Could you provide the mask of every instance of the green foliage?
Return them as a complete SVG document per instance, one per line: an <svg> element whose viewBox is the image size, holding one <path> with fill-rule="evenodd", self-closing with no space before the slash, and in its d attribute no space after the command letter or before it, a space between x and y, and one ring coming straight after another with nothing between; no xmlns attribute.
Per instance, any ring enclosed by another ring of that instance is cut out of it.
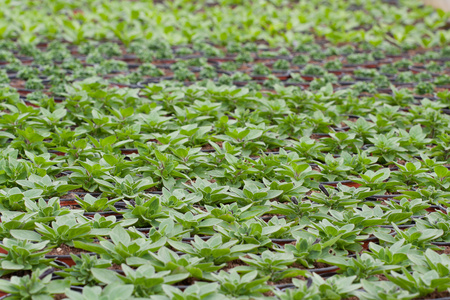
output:
<svg viewBox="0 0 450 300"><path fill-rule="evenodd" d="M110 1L15 1L2 1L0 16L0 253L0 290L10 294L6 299L120 299L352 299L421 299L449 290L449 261L441 246L450 241L449 197L450 187L450 102L448 13L424 5L419 1L298 1L277 0L263 1L222 0L212 1ZM56 257L72 264L63 267Z"/></svg>

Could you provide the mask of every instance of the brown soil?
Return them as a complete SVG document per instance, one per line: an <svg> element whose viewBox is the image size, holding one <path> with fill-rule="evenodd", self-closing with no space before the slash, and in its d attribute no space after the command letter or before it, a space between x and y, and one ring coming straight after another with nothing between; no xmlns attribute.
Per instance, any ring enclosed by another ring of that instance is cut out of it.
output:
<svg viewBox="0 0 450 300"><path fill-rule="evenodd" d="M332 266L325 263L319 262L314 262L313 265L315 269L318 269L331 267ZM301 269L309 269L304 266L300 264L296 263L295 263L291 266L293 267Z"/></svg>
<svg viewBox="0 0 450 300"><path fill-rule="evenodd" d="M194 179L192 179L187 181L186 180L185 184L191 186L193 185L194 182L195 184L196 180Z"/></svg>
<svg viewBox="0 0 450 300"><path fill-rule="evenodd" d="M121 265L116 264L112 264L111 266L106 269L113 270L122 270L122 269Z"/></svg>
<svg viewBox="0 0 450 300"><path fill-rule="evenodd" d="M177 285L187 285L187 286L195 284L195 282L200 281L199 279L191 277L189 277L185 279L184 280L177 283Z"/></svg>
<svg viewBox="0 0 450 300"><path fill-rule="evenodd" d="M281 217L285 215L279 214L265 214L260 217L261 218L271 218L275 216ZM274 202L278 202L280 201L276 201Z"/></svg>
<svg viewBox="0 0 450 300"><path fill-rule="evenodd" d="M214 150L214 149L210 144L206 144L202 146L202 150ZM222 147L223 143L224 142L219 141L215 141L216 144L220 147Z"/></svg>
<svg viewBox="0 0 450 300"><path fill-rule="evenodd" d="M19 270L5 275L1 277L0 278L0 279L9 280L14 276L22 277L27 275L31 275L31 271L27 270Z"/></svg>
<svg viewBox="0 0 450 300"><path fill-rule="evenodd" d="M268 281L268 284L271 285L277 285L288 284L292 284L292 279L296 279L304 281L308 279L307 278L303 276L297 276L293 277L285 278L276 282Z"/></svg>
<svg viewBox="0 0 450 300"><path fill-rule="evenodd" d="M60 199L76 199L75 196L76 195L72 193L68 193L70 194L67 194L60 196Z"/></svg>
<svg viewBox="0 0 450 300"><path fill-rule="evenodd" d="M202 150L214 150L214 149L211 145L207 144L207 145L202 146Z"/></svg>
<svg viewBox="0 0 450 300"><path fill-rule="evenodd" d="M311 166L312 170L319 172L321 172L321 170L319 166L312 166L312 168Z"/></svg>
<svg viewBox="0 0 450 300"><path fill-rule="evenodd" d="M54 248L47 254L50 255L69 255L70 253L74 254L89 253L86 251L81 249L73 248L75 247L70 247L64 244L63 244L56 248Z"/></svg>
<svg viewBox="0 0 450 300"><path fill-rule="evenodd" d="M16 88L25 88L25 85L26 81L21 79L14 79L10 81L10 86Z"/></svg>
<svg viewBox="0 0 450 300"><path fill-rule="evenodd" d="M238 266L246 266L247 264L241 260L239 259L238 259L231 261L227 262L226 266L220 270L227 271L228 271Z"/></svg>
<svg viewBox="0 0 450 300"><path fill-rule="evenodd" d="M88 191L84 191L86 190L79 188L81 189L77 189L69 191L67 194L60 196L60 199L76 199L76 194L74 193L85 193Z"/></svg>
<svg viewBox="0 0 450 300"><path fill-rule="evenodd" d="M79 188L77 189L75 189L68 192L71 193L85 193L88 191L83 190L85 189Z"/></svg>
<svg viewBox="0 0 450 300"><path fill-rule="evenodd" d="M434 292L422 298L418 298L421 299L437 299L441 298L448 297L450 296L450 292L446 291L440 292L434 291Z"/></svg>
<svg viewBox="0 0 450 300"><path fill-rule="evenodd" d="M439 254L443 254L450 255L450 246L444 246L440 248L444 248L444 250L441 250L435 251Z"/></svg>
<svg viewBox="0 0 450 300"><path fill-rule="evenodd" d="M268 153L273 152L279 152L280 150L280 148L276 148L270 149L271 148L267 149L263 152L270 152Z"/></svg>
<svg viewBox="0 0 450 300"><path fill-rule="evenodd" d="M314 268L324 268L331 267L331 266L325 263L320 262L316 262L312 264L316 267Z"/></svg>
<svg viewBox="0 0 450 300"><path fill-rule="evenodd" d="M157 186L153 186L155 187L152 187L148 189L145 190L145 192L152 192L159 191L162 190L157 187Z"/></svg>
<svg viewBox="0 0 450 300"><path fill-rule="evenodd" d="M265 296L268 297L274 297L275 295L276 294L272 291L270 291L262 294Z"/></svg>
<svg viewBox="0 0 450 300"><path fill-rule="evenodd" d="M383 274L376 274L375 277L377 277L379 281L389 281L389 279Z"/></svg>
<svg viewBox="0 0 450 300"><path fill-rule="evenodd" d="M305 194L307 195L311 195L313 193L321 193L321 191L314 190L310 190Z"/></svg>
<svg viewBox="0 0 450 300"><path fill-rule="evenodd" d="M196 208L202 211L207 212L209 211L204 207L202 206L193 206Z"/></svg>
<svg viewBox="0 0 450 300"><path fill-rule="evenodd" d="M146 142L151 142L161 145L163 144L159 141L155 139L151 139ZM170 115L165 115L168 116L172 116Z"/></svg>
<svg viewBox="0 0 450 300"><path fill-rule="evenodd" d="M330 137L328 136L322 136L314 134L311 134L310 138L314 140L318 141L326 137Z"/></svg>

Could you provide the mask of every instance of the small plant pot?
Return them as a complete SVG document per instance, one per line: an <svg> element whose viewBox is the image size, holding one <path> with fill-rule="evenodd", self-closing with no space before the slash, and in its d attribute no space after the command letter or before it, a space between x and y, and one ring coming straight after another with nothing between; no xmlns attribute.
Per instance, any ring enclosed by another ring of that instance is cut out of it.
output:
<svg viewBox="0 0 450 300"><path fill-rule="evenodd" d="M74 172L72 171L61 171L63 172L59 173L59 176L69 176Z"/></svg>
<svg viewBox="0 0 450 300"><path fill-rule="evenodd" d="M49 153L52 153L57 155L58 156L64 156L67 154L65 153L60 151L52 150L48 150Z"/></svg>
<svg viewBox="0 0 450 300"><path fill-rule="evenodd" d="M82 286L72 286L71 285L70 290L75 291L81 293L83 292L84 287Z"/></svg>
<svg viewBox="0 0 450 300"><path fill-rule="evenodd" d="M258 217L262 220L267 222L268 221L274 217L275 215L271 216L264 216ZM287 217L285 216L275 216L279 219L284 219Z"/></svg>
<svg viewBox="0 0 450 300"><path fill-rule="evenodd" d="M442 209L444 208L440 207L442 206L436 205L431 205L431 206L425 209L428 212L432 212L441 211L445 213L447 211Z"/></svg>
<svg viewBox="0 0 450 300"><path fill-rule="evenodd" d="M67 192L70 194L74 194L80 196L84 196L88 194L91 194L89 195L96 197L94 196L99 196L103 193L97 192L82 192L71 191Z"/></svg>
<svg viewBox="0 0 450 300"><path fill-rule="evenodd" d="M357 82L355 81L340 81L337 83L341 86L350 86L355 84Z"/></svg>
<svg viewBox="0 0 450 300"><path fill-rule="evenodd" d="M327 70L329 74L330 73L335 74L335 75L340 76L346 74L352 74L353 72L353 70L351 69L341 69L337 70Z"/></svg>
<svg viewBox="0 0 450 300"><path fill-rule="evenodd" d="M68 266L66 267L70 267L74 265L75 265L75 263L70 255L45 255L45 258L55 259L55 261L58 261L63 263Z"/></svg>
<svg viewBox="0 0 450 300"><path fill-rule="evenodd" d="M175 55L176 59L182 60L186 60L193 59L202 58L203 56L202 54L198 54L198 51L197 54L183 55Z"/></svg>
<svg viewBox="0 0 450 300"><path fill-rule="evenodd" d="M68 268L69 266L68 264L60 260L56 259L54 262L54 263L63 268Z"/></svg>
<svg viewBox="0 0 450 300"><path fill-rule="evenodd" d="M436 246L450 246L450 242L432 242L430 243Z"/></svg>
<svg viewBox="0 0 450 300"><path fill-rule="evenodd" d="M177 62L177 59L155 59L157 60L153 60L153 64L167 64L171 65Z"/></svg>
<svg viewBox="0 0 450 300"><path fill-rule="evenodd" d="M362 77L354 77L354 78L356 81L357 82L363 81L366 82L370 81L374 78Z"/></svg>
<svg viewBox="0 0 450 300"><path fill-rule="evenodd" d="M132 55L128 54L123 56L119 59L125 62L134 62L139 59L137 57L136 55Z"/></svg>
<svg viewBox="0 0 450 300"><path fill-rule="evenodd" d="M233 85L235 85L239 87L245 86L250 83L252 82L256 82L254 81L235 81L234 80Z"/></svg>
<svg viewBox="0 0 450 300"><path fill-rule="evenodd" d="M230 75L230 77L233 73L234 72L218 69L215 71L219 74L223 74Z"/></svg>
<svg viewBox="0 0 450 300"><path fill-rule="evenodd" d="M127 64L127 68L130 69L136 69L140 67L142 65L139 63L134 63L128 62Z"/></svg>
<svg viewBox="0 0 450 300"><path fill-rule="evenodd" d="M98 212L86 212L83 214L85 217L92 218L97 214L98 214L105 217L111 216L122 217L122 214L118 213L119 212L109 211L102 211Z"/></svg>
<svg viewBox="0 0 450 300"><path fill-rule="evenodd" d="M265 155L279 155L280 153L280 151L267 151L263 152ZM292 151L285 151L289 153L290 152Z"/></svg>
<svg viewBox="0 0 450 300"><path fill-rule="evenodd" d="M344 64L343 66L346 68L355 68L355 69L360 67L365 68L378 68L379 64L379 62L373 61L369 62L367 62L360 64Z"/></svg>
<svg viewBox="0 0 450 300"><path fill-rule="evenodd" d="M256 63L261 63L266 65L270 65L274 63L277 59L273 57L260 57L256 56L254 59L254 61L250 63L258 64Z"/></svg>
<svg viewBox="0 0 450 300"><path fill-rule="evenodd" d="M294 289L297 287L293 284L278 284L280 285L275 285L275 288L278 290L283 292L284 291L287 289Z"/></svg>
<svg viewBox="0 0 450 300"><path fill-rule="evenodd" d="M328 133L312 133L311 136L312 139L317 138L317 139L330 137L330 134Z"/></svg>
<svg viewBox="0 0 450 300"><path fill-rule="evenodd" d="M139 85L133 84L127 84L111 82L109 83L109 87L127 88L139 88Z"/></svg>
<svg viewBox="0 0 450 300"><path fill-rule="evenodd" d="M390 199L392 199L396 197L403 196L403 194L393 194L391 195L374 195L366 198L365 200L368 201L380 201Z"/></svg>
<svg viewBox="0 0 450 300"><path fill-rule="evenodd" d="M23 88L18 88L17 91L21 96L26 96L31 93L37 91L35 90ZM35 107L39 107L35 105L30 103L31 104L26 103L27 105Z"/></svg>
<svg viewBox="0 0 450 300"><path fill-rule="evenodd" d="M75 199L60 199L60 206L62 207L73 206L77 206L79 205L76 201Z"/></svg>
<svg viewBox="0 0 450 300"><path fill-rule="evenodd" d="M440 210L444 213L447 214L447 209L449 208L442 206L444 205L438 205L440 206ZM1 219L0 221L1 223Z"/></svg>
<svg viewBox="0 0 450 300"><path fill-rule="evenodd" d="M207 57L207 62L210 63L221 63L226 62L235 61L235 57L209 57L208 59Z"/></svg>
<svg viewBox="0 0 450 300"><path fill-rule="evenodd" d="M399 227L397 228L404 230L409 229L407 228L415 227L415 224L401 224L396 226ZM378 227L392 229L393 231L394 227L391 225L381 225Z"/></svg>
<svg viewBox="0 0 450 300"><path fill-rule="evenodd" d="M342 132L349 131L350 129L350 127L348 126L343 126L345 127L341 127L333 128L334 131L338 132Z"/></svg>
<svg viewBox="0 0 450 300"><path fill-rule="evenodd" d="M121 148L120 150L122 154L127 155L133 154L137 154L139 153L137 148Z"/></svg>
<svg viewBox="0 0 450 300"><path fill-rule="evenodd" d="M306 75L301 75L301 78L306 81L309 82L310 82L317 78L320 78L320 76Z"/></svg>
<svg viewBox="0 0 450 300"><path fill-rule="evenodd" d="M162 190L157 190L155 191L145 191L145 194L161 195L162 195Z"/></svg>
<svg viewBox="0 0 450 300"><path fill-rule="evenodd" d="M357 188L361 186L361 184L354 182L350 180L347 180L343 181L339 181L325 182L321 182L322 185L327 185L335 187L340 183L343 185L350 187L354 187Z"/></svg>
<svg viewBox="0 0 450 300"><path fill-rule="evenodd" d="M444 108L440 110L445 114L450 115L450 109L446 109Z"/></svg>
<svg viewBox="0 0 450 300"><path fill-rule="evenodd" d="M251 75L252 80L254 80L263 81L268 79L269 75Z"/></svg>
<svg viewBox="0 0 450 300"><path fill-rule="evenodd" d="M304 89L308 89L310 85L309 83L293 82L287 82L283 84L286 86L295 86L300 87Z"/></svg>
<svg viewBox="0 0 450 300"><path fill-rule="evenodd" d="M160 77L148 78L144 80L139 84L143 87L151 83L159 83L160 81L167 80L173 80L173 76L162 76Z"/></svg>
<svg viewBox="0 0 450 300"><path fill-rule="evenodd" d="M60 265L66 268L73 266L75 263L72 258L71 255L66 254L58 255L48 255L48 254L44 256L47 259L55 259L55 262ZM83 253L92 256L96 256L99 254L92 252L86 252L88 253ZM76 256L80 257L80 255L78 254L73 254Z"/></svg>
<svg viewBox="0 0 450 300"><path fill-rule="evenodd" d="M20 60L22 64L32 64L34 62L34 58L30 57L18 56L15 57Z"/></svg>
<svg viewBox="0 0 450 300"><path fill-rule="evenodd" d="M289 80L287 79L291 78L290 73L284 73L280 74L274 74L279 80L284 81Z"/></svg>
<svg viewBox="0 0 450 300"><path fill-rule="evenodd" d="M188 243L195 240L194 237L190 237L188 238L182 238L182 242L184 242ZM213 236L197 236L201 239L205 241L210 239Z"/></svg>
<svg viewBox="0 0 450 300"><path fill-rule="evenodd" d="M202 149L201 152L208 153L214 153L217 151L214 149Z"/></svg>
<svg viewBox="0 0 450 300"><path fill-rule="evenodd" d="M326 276L326 278L328 273L328 276L334 275L339 269L339 267L335 266L331 266L329 267L320 268L312 269L307 269L309 272L318 274L322 276Z"/></svg>
<svg viewBox="0 0 450 300"><path fill-rule="evenodd" d="M24 101L26 105L31 107L38 108L39 108L39 106L28 101Z"/></svg>

